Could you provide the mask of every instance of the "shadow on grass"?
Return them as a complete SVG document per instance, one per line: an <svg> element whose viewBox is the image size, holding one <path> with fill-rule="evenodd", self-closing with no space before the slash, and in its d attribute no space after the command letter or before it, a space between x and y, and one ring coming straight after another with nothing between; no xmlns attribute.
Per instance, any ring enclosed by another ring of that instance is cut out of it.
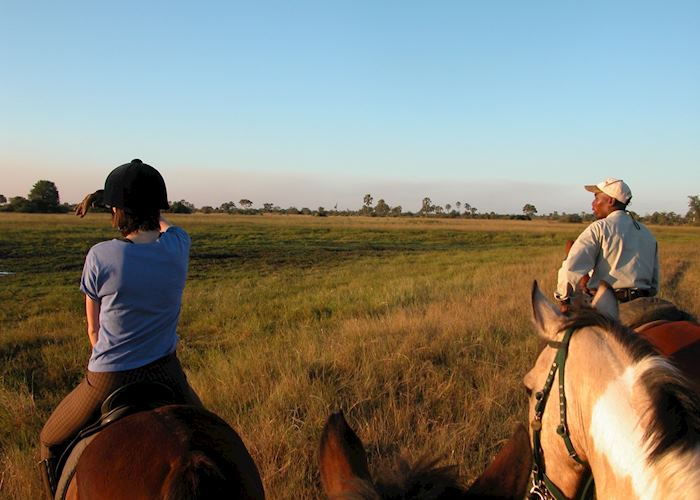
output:
<svg viewBox="0 0 700 500"><path fill-rule="evenodd" d="M51 407L57 400L65 395L67 388L71 388L79 382L84 372L84 366L66 366L70 364L61 354L75 352L75 340L68 338L34 338L29 340L9 342L0 346L0 377L6 390L19 391L23 385L34 395L36 400ZM47 359L53 360L47 364Z"/></svg>

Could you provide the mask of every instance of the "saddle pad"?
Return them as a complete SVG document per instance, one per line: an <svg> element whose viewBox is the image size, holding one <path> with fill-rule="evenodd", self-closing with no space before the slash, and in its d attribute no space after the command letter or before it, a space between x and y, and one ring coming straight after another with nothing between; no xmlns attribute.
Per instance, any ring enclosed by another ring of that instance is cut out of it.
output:
<svg viewBox="0 0 700 500"><path fill-rule="evenodd" d="M85 449L98 434L100 433L98 432L88 436L77 443L74 447L65 463L58 482L56 491L55 500L65 500L69 485L75 473L80 456Z"/></svg>

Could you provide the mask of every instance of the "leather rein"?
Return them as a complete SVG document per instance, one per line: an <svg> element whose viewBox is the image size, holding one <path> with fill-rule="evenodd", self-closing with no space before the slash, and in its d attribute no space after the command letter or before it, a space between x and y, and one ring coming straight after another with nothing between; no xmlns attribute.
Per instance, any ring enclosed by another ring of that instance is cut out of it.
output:
<svg viewBox="0 0 700 500"><path fill-rule="evenodd" d="M566 397L564 387L565 366L568 353L570 340L575 330L571 328L567 329L561 342L549 342L548 346L557 348L557 352L542 390L536 393L535 415L531 423L533 446L533 485L529 493L529 498L544 500L550 499L561 500L568 499L545 473L544 454L541 445L542 417L556 376L558 375L559 403L560 422L555 432L562 438L571 458L586 468L588 472L584 487L579 490L578 499L589 499L593 497L594 489L593 478L587 462L581 459L575 450L571 440L567 424L566 409Z"/></svg>

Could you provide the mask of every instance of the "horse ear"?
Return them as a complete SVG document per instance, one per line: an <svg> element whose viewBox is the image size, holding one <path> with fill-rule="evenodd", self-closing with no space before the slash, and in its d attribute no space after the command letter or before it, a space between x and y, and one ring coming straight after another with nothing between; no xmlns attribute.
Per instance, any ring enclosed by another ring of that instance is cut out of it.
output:
<svg viewBox="0 0 700 500"><path fill-rule="evenodd" d="M562 322L562 316L558 310L542 293L539 288L537 281L534 281L531 294L531 298L533 311L533 319L540 333L552 340L560 330L560 326Z"/></svg>
<svg viewBox="0 0 700 500"><path fill-rule="evenodd" d="M592 302L591 306L601 313L615 320L619 320L619 310L617 298L615 296L610 285L604 281L601 281Z"/></svg>
<svg viewBox="0 0 700 500"><path fill-rule="evenodd" d="M321 480L324 490L329 498L342 497L356 493L361 489L366 490L368 484L371 484L371 477L368 468L366 455L361 441L345 419L341 411L330 415L324 427L321 439L319 453L319 464Z"/></svg>
<svg viewBox="0 0 700 500"><path fill-rule="evenodd" d="M471 496L488 498L519 499L524 498L527 489L532 467L532 456L528 432L523 425L519 424L513 435L488 467L469 489L467 496Z"/></svg>

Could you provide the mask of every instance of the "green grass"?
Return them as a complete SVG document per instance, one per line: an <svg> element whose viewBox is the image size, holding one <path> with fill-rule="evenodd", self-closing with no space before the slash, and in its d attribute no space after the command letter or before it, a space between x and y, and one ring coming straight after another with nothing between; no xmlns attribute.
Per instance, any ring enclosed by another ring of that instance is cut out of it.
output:
<svg viewBox="0 0 700 500"><path fill-rule="evenodd" d="M413 458L428 453L457 465L466 478L476 476L517 421L525 421L525 399L520 382L536 355L537 343L529 316L529 289L534 278L551 294L566 240L575 237L585 226L531 221L493 221L262 216L192 215L171 218L190 232L193 240L190 270L179 328L181 357L191 382L207 406L237 428L258 464L270 498L313 497L320 495L315 455L321 426L328 413L341 407L364 440L372 463L381 463L398 450ZM35 498L39 496L36 441L43 422L63 396L80 380L89 353L79 281L84 255L92 244L115 236L106 215L94 214L82 220L66 215L0 215L0 270L17 273L0 277L0 497ZM662 251L662 293L695 314L700 314L699 229L654 227Z"/></svg>

